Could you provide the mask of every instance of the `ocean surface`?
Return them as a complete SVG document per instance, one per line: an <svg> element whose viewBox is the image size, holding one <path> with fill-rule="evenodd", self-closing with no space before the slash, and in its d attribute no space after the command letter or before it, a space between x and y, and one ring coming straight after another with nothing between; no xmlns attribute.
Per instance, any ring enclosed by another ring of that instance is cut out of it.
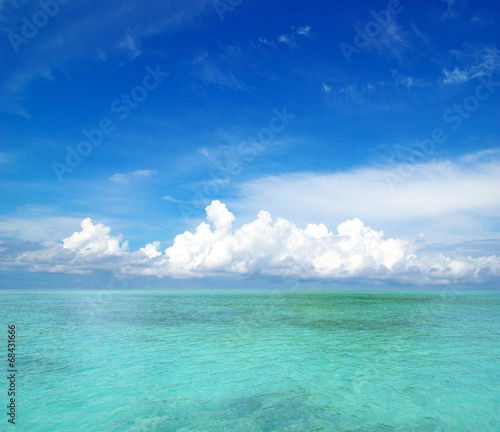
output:
<svg viewBox="0 0 500 432"><path fill-rule="evenodd" d="M179 432L349 431L353 432L418 431L488 432L500 430L500 292L444 291L431 292L359 291L227 291L14 292L0 291L1 324L7 342L7 324L16 325L16 426L7 423L8 379L0 384L0 403L3 412L0 430L25 432L130 432L134 431ZM5 342L1 366L7 377L7 347Z"/></svg>

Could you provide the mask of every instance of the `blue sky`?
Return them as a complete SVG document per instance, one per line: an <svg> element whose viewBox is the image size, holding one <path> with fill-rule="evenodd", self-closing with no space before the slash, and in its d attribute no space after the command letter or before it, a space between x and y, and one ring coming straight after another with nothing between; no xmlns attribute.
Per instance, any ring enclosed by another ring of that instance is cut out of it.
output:
<svg viewBox="0 0 500 432"><path fill-rule="evenodd" d="M113 272L133 277L198 280L223 277L293 278L347 283L357 281L417 284L497 283L499 275L499 187L500 7L494 1L369 1L359 5L345 2L243 1L80 1L41 2L0 0L0 125L2 132L0 143L0 276L13 288L20 288L45 274L59 274L71 286L75 272L97 285L98 274Z"/></svg>

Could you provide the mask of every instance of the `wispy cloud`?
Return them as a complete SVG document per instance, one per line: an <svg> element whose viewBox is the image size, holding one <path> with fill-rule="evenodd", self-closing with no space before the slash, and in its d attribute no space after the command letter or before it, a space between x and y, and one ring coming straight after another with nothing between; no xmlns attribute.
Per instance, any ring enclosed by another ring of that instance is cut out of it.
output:
<svg viewBox="0 0 500 432"><path fill-rule="evenodd" d="M450 18L456 18L459 14L460 10L465 6L466 0L442 0L443 3L446 3L446 11L443 12L441 16L441 20L444 20Z"/></svg>
<svg viewBox="0 0 500 432"><path fill-rule="evenodd" d="M22 240L38 242L50 239L55 241L61 239L61 236L71 233L81 220L81 218L64 216L64 217L59 216L33 215L27 214L23 216L5 216L0 219L0 236L6 238L14 238Z"/></svg>
<svg viewBox="0 0 500 432"><path fill-rule="evenodd" d="M166 195L162 197L162 201L163 200L174 203L186 203L185 201L179 200L167 195Z"/></svg>
<svg viewBox="0 0 500 432"><path fill-rule="evenodd" d="M327 94L329 94L332 90L331 86L330 86L327 84L323 82L321 85L322 85L322 90Z"/></svg>
<svg viewBox="0 0 500 432"><path fill-rule="evenodd" d="M33 66L32 68L23 70L18 70L17 73L11 74L6 77L1 85L2 89L0 96L0 112L8 112L17 114L27 119L31 119L31 115L25 108L24 103L28 98L27 93L31 84L37 81L51 81L54 79L51 67L37 66Z"/></svg>
<svg viewBox="0 0 500 432"><path fill-rule="evenodd" d="M409 89L413 87L425 87L429 85L429 84L422 80L411 76L407 76L392 68L391 72L394 79L394 85L397 87L405 87Z"/></svg>
<svg viewBox="0 0 500 432"><path fill-rule="evenodd" d="M311 37L311 27L307 25L301 27L297 27L293 26L290 33L283 33L272 39L268 39L264 37L259 37L257 47L259 47L263 45L276 46L279 44L284 44L293 49L298 48L299 44L301 38L307 38Z"/></svg>
<svg viewBox="0 0 500 432"><path fill-rule="evenodd" d="M496 237L493 227L486 222L491 215L500 211L500 195L496 192L500 187L500 160L497 153L486 152L479 155L472 155L453 161L447 160L408 165L411 175L398 177L398 163L373 168L362 168L350 171L334 173L298 173L268 176L248 182L240 186L241 199L230 204L239 212L247 214L254 208L264 208L300 223L310 222L310 214L321 215L321 221L339 221L357 217L374 226L385 226L394 235L412 236L422 231L431 242L444 241L463 241L481 238Z"/></svg>
<svg viewBox="0 0 500 432"><path fill-rule="evenodd" d="M471 23L477 26L483 27L488 26L493 24L493 19L491 15L484 11L478 11L478 12L474 14L470 20Z"/></svg>
<svg viewBox="0 0 500 432"><path fill-rule="evenodd" d="M122 174L124 173L117 173L110 177L110 181L117 183L126 183L134 179L139 178L148 178L156 174L156 170L137 170L128 173Z"/></svg>
<svg viewBox="0 0 500 432"><path fill-rule="evenodd" d="M371 82L363 83L353 82L346 84L333 83L329 84L322 82L321 89L326 104L342 110L355 108L374 109L379 109L385 104L384 100L388 96L384 93L383 98L379 89L387 87L384 82Z"/></svg>
<svg viewBox="0 0 500 432"><path fill-rule="evenodd" d="M309 26L305 26L303 27L299 27L297 30L297 34L300 35L305 36L309 36L310 34L311 27Z"/></svg>
<svg viewBox="0 0 500 432"><path fill-rule="evenodd" d="M415 24L413 22L411 26L412 27L414 34L425 44L423 45L428 45L430 41L430 40L429 36L425 34L417 28Z"/></svg>
<svg viewBox="0 0 500 432"><path fill-rule="evenodd" d="M141 55L142 51L138 48L138 44L136 38L129 34L128 34L119 42L118 47L127 51L129 60L132 60Z"/></svg>
<svg viewBox="0 0 500 432"><path fill-rule="evenodd" d="M495 47L479 47L469 44L464 44L461 50L451 50L452 61L448 62L457 64L453 68L445 67L443 69L444 78L442 80L443 84L460 84L481 76L490 75L500 70L500 50Z"/></svg>
<svg viewBox="0 0 500 432"><path fill-rule="evenodd" d="M413 77L405 76L395 70L391 70L392 74L395 80L396 87L397 86L403 86L409 89L415 84L415 81Z"/></svg>
<svg viewBox="0 0 500 432"><path fill-rule="evenodd" d="M388 53L392 56L402 61L404 51L411 47L410 38L403 29L401 25L400 26L394 16L389 23L383 27L383 30L378 37L372 39L372 43L368 47L368 49L374 49L381 53Z"/></svg>
<svg viewBox="0 0 500 432"><path fill-rule="evenodd" d="M217 88L222 89L229 88L235 90L244 90L245 86L241 81L236 78L228 65L225 65L225 71L221 70L209 56L208 52L205 52L197 57L194 62L198 67L198 77L205 83L215 85Z"/></svg>
<svg viewBox="0 0 500 432"><path fill-rule="evenodd" d="M67 66L72 60L85 61L112 61L118 64L133 60L140 54L142 41L153 35L164 32L180 30L211 9L211 0L195 0L188 5L172 0L161 2L146 0L139 5L131 0L126 0L118 4L103 5L90 1L84 10L80 8L75 9L73 3L61 6L66 10L66 16L54 15L51 24L47 26L26 44L18 47L27 53L16 57L13 50L11 61L2 63L3 78L0 84L3 96L0 100L0 109L30 118L30 113L26 110L24 102L29 98L28 90L32 83L38 79L45 79L56 70L67 74ZM11 9L4 26L5 30L20 33L23 16L32 14L36 11L26 6ZM113 16L113 20L110 24L108 16Z"/></svg>

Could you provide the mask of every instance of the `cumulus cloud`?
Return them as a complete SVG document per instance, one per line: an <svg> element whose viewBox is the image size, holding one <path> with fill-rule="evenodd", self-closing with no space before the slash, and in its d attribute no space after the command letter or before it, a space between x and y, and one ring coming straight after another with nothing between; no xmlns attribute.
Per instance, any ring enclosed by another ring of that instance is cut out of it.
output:
<svg viewBox="0 0 500 432"><path fill-rule="evenodd" d="M94 225L89 217L81 222L82 231L73 233L73 235L63 240L63 248L76 252L81 255L97 257L104 255L119 255L126 251L128 245L125 241L121 246L122 236L110 237L111 228L103 225L99 223Z"/></svg>
<svg viewBox="0 0 500 432"><path fill-rule="evenodd" d="M162 255L162 252L158 250L160 247L160 242L156 241L154 243L150 244L148 244L144 247L139 250L145 256L149 258L154 258Z"/></svg>
<svg viewBox="0 0 500 432"><path fill-rule="evenodd" d="M382 231L375 230L356 218L341 222L333 233L325 224L307 224L304 229L281 217L274 219L268 211L260 211L256 219L237 228L232 227L236 218L221 201L214 201L206 207L207 221L200 223L194 232L187 231L176 236L172 245L162 254L159 241L152 243L134 252L127 252L127 243L119 236L110 236L110 228L99 223L95 224L88 218L81 222L81 230L59 243L43 243L23 251L2 246L0 268L27 267L34 271L84 273L99 269L117 270L127 275L151 275L159 277L190 278L224 275L237 275L248 276L263 275L287 278L316 278L331 279L366 278L382 280L395 280L416 283L447 283L451 280L479 282L500 276L500 257L495 255L470 257L455 253L447 255L437 252L418 253L421 243L386 237Z"/></svg>

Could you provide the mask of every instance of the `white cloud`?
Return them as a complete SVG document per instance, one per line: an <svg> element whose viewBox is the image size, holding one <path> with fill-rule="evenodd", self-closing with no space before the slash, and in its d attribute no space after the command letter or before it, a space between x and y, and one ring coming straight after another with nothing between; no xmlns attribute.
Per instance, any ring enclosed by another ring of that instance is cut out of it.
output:
<svg viewBox="0 0 500 432"><path fill-rule="evenodd" d="M331 173L297 173L269 176L250 181L240 186L240 199L231 204L239 214L250 215L254 208L266 208L275 214L279 214L301 224L314 221L330 223L358 217L373 226L385 227L392 235L412 238L420 232L424 232L429 242L454 242L499 237L491 223L491 216L500 212L500 162L494 153L482 153L480 160L474 160L474 155L468 155L457 161L434 161L416 146L409 149L407 161L376 168L363 168L345 172ZM419 164L410 162L415 160L424 160Z"/></svg>
<svg viewBox="0 0 500 432"><path fill-rule="evenodd" d="M94 226L90 218L86 218L81 223L82 232L73 232L73 235L63 240L63 248L73 251L80 255L87 256L98 257L104 255L119 255L126 251L127 247L127 241L121 245L122 240L122 236L112 237L109 236L111 229L99 223Z"/></svg>
<svg viewBox="0 0 500 432"><path fill-rule="evenodd" d="M175 203L183 203L186 201L179 200L167 195L166 195L162 197L163 200Z"/></svg>
<svg viewBox="0 0 500 432"><path fill-rule="evenodd" d="M374 109L378 110L382 108L387 104L388 93L386 83L382 82L368 82L362 84L355 82L344 85L333 84L333 85L322 83L322 90L327 104L332 105L341 110L348 110L353 108ZM380 89L384 87L387 89L383 92Z"/></svg>
<svg viewBox="0 0 500 432"><path fill-rule="evenodd" d="M156 241L151 244L147 244L144 248L140 248L140 250L139 251L143 253L146 257L150 258L154 258L162 255L162 251L159 251L160 246L160 242Z"/></svg>
<svg viewBox="0 0 500 432"><path fill-rule="evenodd" d="M14 74L7 75L5 79L0 84L1 89L0 100L0 112L11 112L22 116L29 120L31 117L30 113L26 111L23 105L24 101L28 98L26 94L29 87L34 81L39 81L44 80L49 81L53 81L53 70L49 67L42 66L38 65L32 65L28 70L19 70Z"/></svg>
<svg viewBox="0 0 500 432"><path fill-rule="evenodd" d="M228 232L231 228L232 224L235 220L235 219L232 213L228 211L226 205L218 201L213 201L210 206L206 208L207 215L207 219L211 222L217 231L224 232Z"/></svg>
<svg viewBox="0 0 500 432"><path fill-rule="evenodd" d="M305 26L303 27L299 27L297 30L297 34L300 35L305 36L309 36L310 34L311 27L309 26Z"/></svg>
<svg viewBox="0 0 500 432"><path fill-rule="evenodd" d="M83 273L99 269L116 270L128 275L151 275L160 277L191 278L230 274L248 276L262 275L289 278L323 278L334 279L367 278L375 280L395 280L414 283L448 283L454 280L478 282L500 276L500 257L495 255L471 257L454 253L448 256L438 252L417 253L421 243L385 237L383 232L372 229L356 218L341 223L333 233L325 224L308 223L304 229L281 217L274 220L268 211L260 211L256 219L238 228L233 228L235 217L222 202L214 201L206 209L208 223L201 222L194 232L186 232L175 237L173 245L165 250L164 256L159 250L159 241L149 244L135 252L126 252L127 244L120 236L110 237L110 228L100 224L94 224L87 218L81 224L82 230L63 240L62 244L50 242L20 252L10 251L2 244L0 268L27 267L32 271Z"/></svg>
<svg viewBox="0 0 500 432"><path fill-rule="evenodd" d="M328 84L324 83L322 83L322 88L324 92L328 94L329 93L333 90L332 89Z"/></svg>
<svg viewBox="0 0 500 432"><path fill-rule="evenodd" d="M394 79L394 83L396 87L402 86L407 88L408 89L412 88L413 87L422 87L426 86L426 83L421 80L415 78L410 76L406 76L402 74L398 71L392 68L391 72Z"/></svg>
<svg viewBox="0 0 500 432"><path fill-rule="evenodd" d="M149 178L150 177L157 173L156 172L155 170L137 170L135 171L123 174L121 173L117 173L110 177L110 180L117 183L126 183L134 178L141 177Z"/></svg>
<svg viewBox="0 0 500 432"><path fill-rule="evenodd" d="M412 47L411 40L409 36L398 23L395 16L393 16L390 22L383 26L382 30L378 36L370 39L370 43L366 49L373 49L381 54L386 53L400 60L403 60L403 53L408 49Z"/></svg>
<svg viewBox="0 0 500 432"><path fill-rule="evenodd" d="M403 281L410 283L445 283L456 279L466 282L490 281L500 275L500 260L497 242L489 240L484 248L478 240L499 238L494 215L500 214L500 150L490 149L449 161L393 164L376 168L367 168L335 173L298 173L268 176L241 184L239 199L230 205L238 213L238 220L222 202L214 201L206 207L207 221L199 224L195 230L177 235L170 247L161 252L159 242L153 242L133 252L128 252L128 245L121 235L113 236L109 227L86 218L81 223L81 229L69 236L76 224L74 219L50 221L57 226L70 223L73 229L53 232L50 242L36 243L34 227L48 221L40 217L28 225L17 220L0 222L0 230L5 231L0 253L0 269L22 268L31 271L78 273L107 270L133 275L150 275L160 277L192 278L219 275L267 276L289 278L328 278L335 279L360 278ZM140 177L151 175L151 170L129 172ZM425 246L421 232L431 243L444 242L449 244ZM21 236L29 242L7 240L12 235ZM468 242L461 245L449 245L458 242ZM258 208L263 209L254 217Z"/></svg>
<svg viewBox="0 0 500 432"><path fill-rule="evenodd" d="M199 76L202 81L206 83L215 85L218 89L230 88L234 90L244 90L245 88L244 84L234 76L230 68L226 64L226 71L221 70L209 56L207 52L205 52L196 58L194 63L199 66Z"/></svg>
<svg viewBox="0 0 500 432"><path fill-rule="evenodd" d="M141 55L142 53L138 46L138 44L136 38L129 34L128 34L118 43L118 47L127 51L128 53L129 61L130 61Z"/></svg>
<svg viewBox="0 0 500 432"><path fill-rule="evenodd" d="M29 208L21 208L24 213L23 217L3 217L0 221L0 236L7 237L13 233L17 233L16 238L20 240L37 242L42 241L51 240L55 241L60 239L65 235L73 231L75 227L80 223L81 218L71 217L59 217L47 216L43 213L34 212L30 212Z"/></svg>
<svg viewBox="0 0 500 432"><path fill-rule="evenodd" d="M274 42L273 41L269 41L265 38L264 37L260 37L258 38L259 44L270 45L274 45Z"/></svg>
<svg viewBox="0 0 500 432"><path fill-rule="evenodd" d="M291 37L288 35L285 34L278 36L278 42L285 43L285 44L290 43Z"/></svg>
<svg viewBox="0 0 500 432"><path fill-rule="evenodd" d="M466 1L462 0L443 0L441 1L447 4L447 10L441 15L441 19L443 20L449 18L455 18L459 15L459 11L463 9L466 3Z"/></svg>
<svg viewBox="0 0 500 432"><path fill-rule="evenodd" d="M101 3L88 1L86 10L77 10L65 5L60 6L65 16L63 21L59 15L51 18L51 23L36 36L36 41L20 45L19 51L27 51L27 55L19 56L13 67L4 65L4 79L0 81L0 111L16 113L30 120L31 116L24 105L29 96L30 87L40 79L49 79L47 73L57 72L68 73L67 65L74 61L95 60L97 55L101 61L111 61L119 64L133 59L139 55L141 42L148 37L165 32L176 32L193 25L203 14L213 10L212 0L194 0L187 3L170 0L161 1L147 0L140 3L129 0L125 0L118 3L102 5ZM22 19L27 11L17 6L14 11L11 6L19 2L8 1L9 13L6 17L5 27L19 33L21 29ZM22 77L23 85L11 86L18 81L18 77ZM113 16L113 22L109 20L108 16ZM39 10L38 2L33 2Z"/></svg>
<svg viewBox="0 0 500 432"><path fill-rule="evenodd" d="M452 69L447 67L443 68L444 77L441 81L445 84L459 84L481 76L491 75L500 70L500 50L495 47L477 47L470 44L464 44L462 50L451 50L454 63L458 62L459 64L451 67Z"/></svg>
<svg viewBox="0 0 500 432"><path fill-rule="evenodd" d="M416 27L414 23L412 23L412 28L415 34L424 44L424 45L428 45L430 40L429 36L428 36L422 32Z"/></svg>
<svg viewBox="0 0 500 432"><path fill-rule="evenodd" d="M256 46L265 45L274 46L278 43L282 43L292 48L297 48L299 45L299 38L307 38L311 36L311 27L307 25L297 28L294 26L291 27L292 32L279 35L275 40L269 40L260 36L258 40L259 44Z"/></svg>

